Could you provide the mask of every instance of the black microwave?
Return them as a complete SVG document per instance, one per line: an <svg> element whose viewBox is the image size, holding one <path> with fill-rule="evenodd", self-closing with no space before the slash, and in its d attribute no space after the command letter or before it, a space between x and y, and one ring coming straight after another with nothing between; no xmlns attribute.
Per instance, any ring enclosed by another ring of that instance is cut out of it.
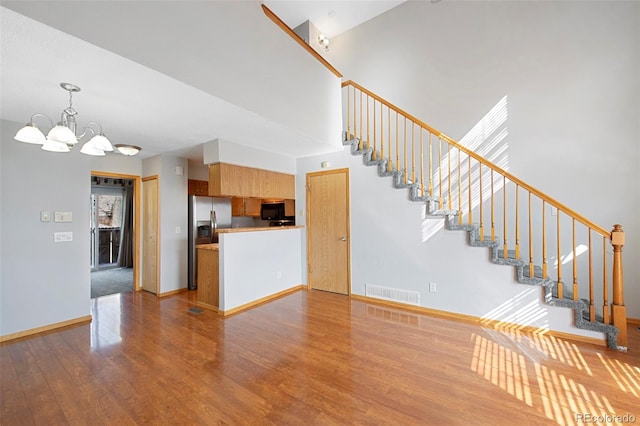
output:
<svg viewBox="0 0 640 426"><path fill-rule="evenodd" d="M285 203L265 203L261 205L261 219L273 221L278 220L293 220L295 217L289 217L285 216Z"/></svg>

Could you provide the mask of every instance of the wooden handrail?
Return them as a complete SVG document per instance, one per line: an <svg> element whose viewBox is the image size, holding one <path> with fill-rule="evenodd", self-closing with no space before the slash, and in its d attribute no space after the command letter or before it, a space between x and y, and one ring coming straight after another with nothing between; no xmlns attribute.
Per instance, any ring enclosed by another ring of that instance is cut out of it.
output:
<svg viewBox="0 0 640 426"><path fill-rule="evenodd" d="M266 16L274 22L278 26L283 30L299 44L320 62L336 76L341 79L343 75L327 61L285 23L274 13L266 6L262 4L262 8Z"/></svg>
<svg viewBox="0 0 640 426"><path fill-rule="evenodd" d="M461 145L452 138L425 123L414 116L390 103L363 87L351 80L347 80L342 83L342 88L351 85L372 97L397 113L401 114L421 127L459 149L479 162L501 174L517 185L535 195L547 203L570 216L586 226L606 237L611 240L611 231L608 230L596 224L553 198L533 187L496 165L495 165L474 152Z"/></svg>
<svg viewBox="0 0 640 426"><path fill-rule="evenodd" d="M514 258L526 265L526 258L521 259L519 199L520 191L527 199L525 212L529 223L523 236L525 240L522 245L528 257L528 279L537 278L534 249L533 218L533 203L540 199L542 207L542 240L541 244L542 260L541 279L548 279L546 224L546 205L556 209L557 221L556 225L557 271L557 299L563 299L562 265L563 259L561 248L561 213L569 218L571 223L570 234L563 246L569 247L572 271L571 294L573 301L580 301L578 273L580 269L577 259L578 244L576 222L587 227L589 256L587 269L589 298L589 320L597 322L595 313L591 232L596 232L603 236L603 318L602 323L614 325L618 330L616 345L624 347L627 341L626 310L624 303L624 286L622 260L622 248L624 244L624 232L620 225L614 225L614 229L610 231L592 222L568 207L526 183L453 139L352 81L342 82L342 88L346 88L348 129L353 118L354 132L347 131L348 139L355 140L359 149L369 148L368 134L369 102L380 103L381 116L380 131L384 135L383 110L387 106L387 133L388 152L380 151L380 159L389 173L394 171L408 184L409 168L407 155L411 156L411 183L416 184L415 167L415 138L414 127L418 125L420 134L420 194L424 197L424 156L422 132L426 130L429 134L428 151L429 197L439 202L437 214L450 214L454 208L453 191L457 188L457 218L460 226L463 222L462 218L466 213L469 225L473 225L474 197L474 185L479 197L479 239L484 240L483 183L483 166L488 167L491 178L491 239L495 242L494 172L502 176L503 198L502 202L503 250L501 257L505 260ZM611 243L613 250L611 290L613 301L609 307L608 303L606 241ZM507 179L514 184L513 196L515 204L515 212L507 210ZM510 239L515 241L515 250L509 250L508 217L515 222L514 234ZM363 112L362 97L364 93L367 98L367 135L363 134ZM452 156L455 152L457 159L457 181L454 189L453 185ZM408 146L407 131L407 119L411 127L411 147ZM391 148L391 129L395 129L395 151ZM432 183L435 172L439 183L435 192ZM353 117L351 116L350 93L353 86ZM433 147L431 141L433 134L437 139L437 146ZM355 104L358 91L361 99L359 107ZM474 181L474 170L478 171L478 185ZM437 154L437 164L433 164L432 154ZM465 165L461 163L462 153L466 154ZM403 127L401 144L400 137L400 119ZM356 129L358 110L360 132ZM463 166L466 174L464 181L461 172ZM395 126L392 120L392 109L395 115ZM469 197L463 203L463 193ZM442 146L443 141L447 144L445 151ZM403 163L399 163L401 152ZM478 163L472 165L472 158ZM463 190L463 183L468 186Z"/></svg>

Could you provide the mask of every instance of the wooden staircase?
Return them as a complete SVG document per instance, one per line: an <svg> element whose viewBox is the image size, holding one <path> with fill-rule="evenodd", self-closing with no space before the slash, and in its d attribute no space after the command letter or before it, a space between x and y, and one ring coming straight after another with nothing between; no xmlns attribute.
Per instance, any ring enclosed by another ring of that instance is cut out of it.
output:
<svg viewBox="0 0 640 426"><path fill-rule="evenodd" d="M352 81L343 82L345 106L345 122L347 130L344 134L343 143L350 146L352 155L362 155L364 165L377 167L378 176L391 177L393 186L398 189L407 189L410 201L425 203L427 217L443 219L445 230L468 232L468 245L490 249L492 263L515 267L517 283L538 286L543 289L544 302L548 305L573 309L574 327L606 334L607 347L626 351L626 311L624 306L621 251L625 240L621 225L615 225L613 231L607 231L479 155ZM550 241L556 247L555 278L549 274ZM566 286L563 276L563 267L571 268L571 284ZM555 209L556 223L549 225L548 208ZM585 286L588 290L588 298L580 298L578 293ZM614 247L612 259L607 257L607 243ZM588 262L576 260L581 253L588 253ZM594 263L594 252L601 254L602 260ZM602 236L602 245L594 243L598 236ZM598 294L594 274L599 275ZM502 238L495 233L498 228L504 232ZM527 230L522 232L522 222L526 222Z"/></svg>

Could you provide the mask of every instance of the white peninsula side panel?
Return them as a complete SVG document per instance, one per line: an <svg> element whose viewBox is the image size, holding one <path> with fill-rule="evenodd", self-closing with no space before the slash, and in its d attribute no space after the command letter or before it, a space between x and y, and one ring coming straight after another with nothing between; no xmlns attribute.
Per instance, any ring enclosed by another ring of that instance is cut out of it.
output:
<svg viewBox="0 0 640 426"><path fill-rule="evenodd" d="M301 228L267 231L220 233L220 292L219 307L220 311L228 311L300 285L302 284L301 255Z"/></svg>

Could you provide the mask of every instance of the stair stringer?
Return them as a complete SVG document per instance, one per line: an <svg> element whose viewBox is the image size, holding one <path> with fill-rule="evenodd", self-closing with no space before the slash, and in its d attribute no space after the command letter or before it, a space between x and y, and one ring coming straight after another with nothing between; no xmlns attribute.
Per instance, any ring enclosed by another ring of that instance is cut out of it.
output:
<svg viewBox="0 0 640 426"><path fill-rule="evenodd" d="M553 291L557 283L547 278L542 278L542 268L534 265L534 277L530 276L530 266L523 261L515 259L515 251L509 250L505 259L503 250L499 249L498 237L495 241L481 240L479 236L479 224L457 224L458 211L440 209L438 200L426 195L421 197L419 185L412 182L404 183L404 176L405 170L389 170L387 159L373 159L374 150L370 148L359 149L360 140L355 138L346 140L346 131L343 145L350 145L351 155L363 155L363 165L377 167L377 172L380 177L392 177L392 186L397 189L408 189L410 201L425 203L428 217L443 219L445 229L451 231L466 231L468 236L467 243L473 247L482 247L490 249L490 259L492 263L500 265L511 266L515 268L517 283L542 287L544 303L549 306L568 308L573 310L574 325L576 328L605 334L608 348L622 350L626 349L617 345L618 328L612 325L588 321L588 305L581 300L561 299L555 297ZM375 157L380 157L378 152Z"/></svg>

